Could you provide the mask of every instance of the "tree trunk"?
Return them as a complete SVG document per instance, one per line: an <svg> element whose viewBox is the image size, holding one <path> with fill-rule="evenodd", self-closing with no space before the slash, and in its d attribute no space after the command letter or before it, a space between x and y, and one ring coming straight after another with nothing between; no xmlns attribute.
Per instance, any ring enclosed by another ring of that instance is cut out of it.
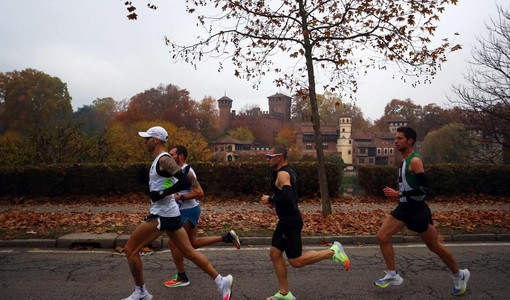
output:
<svg viewBox="0 0 510 300"><path fill-rule="evenodd" d="M302 30L304 38L304 47L306 62L308 77L308 88L312 114L312 120L315 137L318 173L320 189L320 194L322 206L322 215L327 216L332 214L331 203L329 195L327 179L325 169L324 155L322 145L322 136L320 128L320 122L315 84L314 69L312 57L312 46L309 39L307 23L307 14L304 8L303 0L298 0L299 4L302 22Z"/></svg>

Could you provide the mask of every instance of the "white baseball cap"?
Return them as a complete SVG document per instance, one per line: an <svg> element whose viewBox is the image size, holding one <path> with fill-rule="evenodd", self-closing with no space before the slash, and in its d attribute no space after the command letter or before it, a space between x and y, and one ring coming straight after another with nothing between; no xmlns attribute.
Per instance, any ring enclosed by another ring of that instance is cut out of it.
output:
<svg viewBox="0 0 510 300"><path fill-rule="evenodd" d="M142 137L147 138L152 137L166 142L168 139L168 134L166 130L163 127L159 126L155 126L150 128L145 132L138 132L138 134Z"/></svg>

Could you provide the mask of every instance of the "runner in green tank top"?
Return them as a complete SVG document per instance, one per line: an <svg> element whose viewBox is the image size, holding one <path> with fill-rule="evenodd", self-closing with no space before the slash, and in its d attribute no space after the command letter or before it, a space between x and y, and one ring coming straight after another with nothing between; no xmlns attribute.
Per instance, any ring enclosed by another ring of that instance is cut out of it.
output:
<svg viewBox="0 0 510 300"><path fill-rule="evenodd" d="M390 214L383 223L377 235L381 251L387 268L386 275L374 282L376 286L383 288L393 285L399 285L403 283L403 278L397 273L394 255L394 251L391 241L392 236L401 230L405 226L409 229L418 233L422 240L432 252L436 253L452 272L454 279L453 295L461 295L465 293L470 275L469 269L460 270L454 257L447 247L440 242L438 233L433 224L431 212L425 201L429 187L421 158L413 149L417 136L415 131L409 127L398 127L395 139L395 146L402 155L403 159L399 171L399 183L398 190L388 187L383 188L385 196L399 199L398 205Z"/></svg>

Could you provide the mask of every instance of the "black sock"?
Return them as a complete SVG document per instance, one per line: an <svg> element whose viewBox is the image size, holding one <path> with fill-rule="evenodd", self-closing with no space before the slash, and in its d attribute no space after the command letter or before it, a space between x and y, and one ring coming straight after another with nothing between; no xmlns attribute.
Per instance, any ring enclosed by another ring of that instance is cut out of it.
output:
<svg viewBox="0 0 510 300"><path fill-rule="evenodd" d="M222 236L222 240L224 243L228 243L232 242L232 239L229 233L226 234Z"/></svg>
<svg viewBox="0 0 510 300"><path fill-rule="evenodd" d="M185 281L188 280L187 276L185 272L181 272L183 273L178 273L178 278Z"/></svg>

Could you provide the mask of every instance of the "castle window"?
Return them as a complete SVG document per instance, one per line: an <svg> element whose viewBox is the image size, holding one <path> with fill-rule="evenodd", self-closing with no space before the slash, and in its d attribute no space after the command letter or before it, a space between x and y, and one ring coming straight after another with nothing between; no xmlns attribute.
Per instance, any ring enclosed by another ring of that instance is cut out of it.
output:
<svg viewBox="0 0 510 300"><path fill-rule="evenodd" d="M365 163L365 159L363 158L359 158L358 160L359 164L364 164Z"/></svg>
<svg viewBox="0 0 510 300"><path fill-rule="evenodd" d="M328 143L326 142L322 144L323 149L328 149Z"/></svg>
<svg viewBox="0 0 510 300"><path fill-rule="evenodd" d="M306 149L308 150L312 150L312 144L310 143L306 143Z"/></svg>
<svg viewBox="0 0 510 300"><path fill-rule="evenodd" d="M351 155L351 150L348 150L348 155Z"/></svg>
<svg viewBox="0 0 510 300"><path fill-rule="evenodd" d="M389 148L389 153L392 154L393 154L393 148Z"/></svg>
<svg viewBox="0 0 510 300"><path fill-rule="evenodd" d="M388 154L388 148L384 148L384 154Z"/></svg>
<svg viewBox="0 0 510 300"><path fill-rule="evenodd" d="M381 148L377 148L377 154L380 155L381 153Z"/></svg>
<svg viewBox="0 0 510 300"><path fill-rule="evenodd" d="M349 140L349 145L353 144L352 143L352 140Z"/></svg>
<svg viewBox="0 0 510 300"><path fill-rule="evenodd" d="M342 128L342 132L345 132L345 128Z"/></svg>
<svg viewBox="0 0 510 300"><path fill-rule="evenodd" d="M232 147L230 144L228 147L227 145L227 150L228 152L232 152Z"/></svg>

